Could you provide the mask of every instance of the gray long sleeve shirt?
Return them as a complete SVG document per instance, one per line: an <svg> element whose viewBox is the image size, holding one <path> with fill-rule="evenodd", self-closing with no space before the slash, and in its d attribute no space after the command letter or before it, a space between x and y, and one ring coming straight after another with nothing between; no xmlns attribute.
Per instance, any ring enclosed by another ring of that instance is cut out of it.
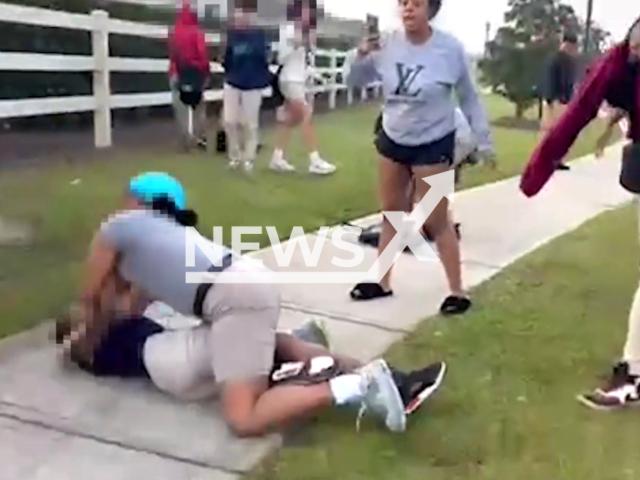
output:
<svg viewBox="0 0 640 480"><path fill-rule="evenodd" d="M478 142L478 149L482 151L494 149L487 115L470 73L466 52L460 41L450 34L436 29L430 39L424 45L414 45L407 40L403 31L396 31L381 39L381 49L361 58L355 50L349 53L346 60L346 82L351 87L361 87L377 80L382 81L385 102L383 108L383 129L392 140L401 145L416 146L437 140L454 131L456 126L455 115L456 102L452 96L455 90L461 108Z"/></svg>

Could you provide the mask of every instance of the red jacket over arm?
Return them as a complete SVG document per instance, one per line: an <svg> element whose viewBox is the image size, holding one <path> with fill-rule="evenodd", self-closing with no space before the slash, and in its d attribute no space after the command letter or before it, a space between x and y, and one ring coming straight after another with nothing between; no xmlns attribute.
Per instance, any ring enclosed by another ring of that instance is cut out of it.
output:
<svg viewBox="0 0 640 480"><path fill-rule="evenodd" d="M607 98L609 91L625 67L627 60L627 49L623 44L613 48L608 52L593 66L587 77L581 85L577 94L571 101L562 116L539 143L532 155L521 178L520 189L526 196L531 197L535 195L543 188L554 172L557 165L567 153L583 128L595 118L603 101ZM633 119L636 124L631 126L632 131L638 131L637 119ZM640 92L640 79L637 91Z"/></svg>

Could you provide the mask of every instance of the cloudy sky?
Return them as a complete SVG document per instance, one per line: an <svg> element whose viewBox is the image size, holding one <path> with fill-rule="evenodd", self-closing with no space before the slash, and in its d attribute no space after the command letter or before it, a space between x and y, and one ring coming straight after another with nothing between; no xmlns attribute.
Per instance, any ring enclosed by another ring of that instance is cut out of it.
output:
<svg viewBox="0 0 640 480"><path fill-rule="evenodd" d="M493 32L502 22L503 14L507 7L507 0L443 0L443 7L437 21L441 27L452 32L462 40L470 52L479 53L483 48L485 32L485 23L490 21ZM343 17L364 19L367 12L381 17L381 28L391 28L398 24L396 0L323 0L325 8L332 13ZM613 34L615 38L623 38L634 18L640 15L640 6L632 0L594 0L594 20L601 24ZM586 0L564 0L575 8L578 14L584 17L586 13Z"/></svg>

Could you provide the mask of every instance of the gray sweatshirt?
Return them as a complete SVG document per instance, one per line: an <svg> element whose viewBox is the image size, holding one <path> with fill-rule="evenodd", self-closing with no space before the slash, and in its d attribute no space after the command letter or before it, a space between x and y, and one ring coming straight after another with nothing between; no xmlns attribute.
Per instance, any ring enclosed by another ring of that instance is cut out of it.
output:
<svg viewBox="0 0 640 480"><path fill-rule="evenodd" d="M424 45L413 45L406 39L403 31L394 31L381 39L381 49L361 58L355 50L348 53L345 65L346 83L351 87L361 87L377 80L382 81L385 102L383 108L383 129L392 140L401 145L416 146L440 139L456 129L454 89L460 106L478 142L478 151L494 151L488 118L470 73L466 52L460 41L448 33L435 29L431 38Z"/></svg>

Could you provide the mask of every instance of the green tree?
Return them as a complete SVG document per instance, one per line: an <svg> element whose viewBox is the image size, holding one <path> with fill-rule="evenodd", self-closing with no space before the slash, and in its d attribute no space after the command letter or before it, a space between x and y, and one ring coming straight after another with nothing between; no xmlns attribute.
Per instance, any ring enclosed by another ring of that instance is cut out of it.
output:
<svg viewBox="0 0 640 480"><path fill-rule="evenodd" d="M536 102L538 97L538 89L545 64L551 53L558 48L561 34L567 30L580 34L580 22L572 7L557 0L509 0L508 4L509 8L504 17L505 25L498 29L495 36L486 46L484 58L478 63L482 81L514 104L516 117L521 118L526 110Z"/></svg>
<svg viewBox="0 0 640 480"><path fill-rule="evenodd" d="M503 26L498 31L494 39L488 43L485 57L479 61L479 68L483 82L491 87L494 92L500 94L514 104L516 117L521 118L526 110L536 102L537 94L538 80L545 61L552 47L547 46L545 42L533 42L529 34L509 26Z"/></svg>

